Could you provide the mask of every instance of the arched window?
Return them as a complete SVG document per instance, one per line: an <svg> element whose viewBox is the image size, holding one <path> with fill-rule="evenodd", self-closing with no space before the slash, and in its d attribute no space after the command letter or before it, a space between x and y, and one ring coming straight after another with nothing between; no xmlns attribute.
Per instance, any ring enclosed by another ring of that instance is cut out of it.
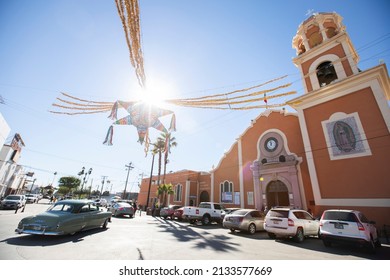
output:
<svg viewBox="0 0 390 280"><path fill-rule="evenodd" d="M333 27L328 27L326 30L327 37L330 38L334 37L336 34L337 36L337 32L335 28Z"/></svg>
<svg viewBox="0 0 390 280"><path fill-rule="evenodd" d="M232 182L224 181L224 182L220 184L221 194L221 202L224 203L233 203L233 184Z"/></svg>
<svg viewBox="0 0 390 280"><path fill-rule="evenodd" d="M333 81L338 79L335 69L333 65L330 61L328 61L320 64L317 68L317 75L318 81L321 87L325 86L329 84Z"/></svg>
<svg viewBox="0 0 390 280"><path fill-rule="evenodd" d="M311 48L313 48L318 45L322 43L322 35L318 32L314 32L316 33L311 34L309 38L309 44Z"/></svg>
<svg viewBox="0 0 390 280"><path fill-rule="evenodd" d="M180 184L176 185L175 190L174 202L175 201L182 201L182 186L183 185Z"/></svg>

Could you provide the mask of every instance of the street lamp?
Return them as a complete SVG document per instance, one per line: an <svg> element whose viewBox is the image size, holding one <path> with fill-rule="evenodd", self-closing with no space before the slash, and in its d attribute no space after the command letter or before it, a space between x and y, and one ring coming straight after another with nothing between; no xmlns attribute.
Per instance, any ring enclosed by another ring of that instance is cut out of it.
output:
<svg viewBox="0 0 390 280"><path fill-rule="evenodd" d="M53 186L55 179L55 178L57 174L57 172L54 172L54 174L51 186Z"/></svg>
<svg viewBox="0 0 390 280"><path fill-rule="evenodd" d="M88 181L89 176L92 172L92 168L90 168L88 172L84 172L85 168L84 166L81 171L77 174L80 176L84 174L83 182L82 185L79 197L80 198L83 191L83 188L86 182L87 181ZM88 175L88 179L87 177Z"/></svg>

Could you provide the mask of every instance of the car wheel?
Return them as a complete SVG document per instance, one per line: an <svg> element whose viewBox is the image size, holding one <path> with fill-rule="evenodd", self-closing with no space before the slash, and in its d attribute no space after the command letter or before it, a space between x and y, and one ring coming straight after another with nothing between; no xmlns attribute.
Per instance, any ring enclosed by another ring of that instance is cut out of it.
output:
<svg viewBox="0 0 390 280"><path fill-rule="evenodd" d="M102 226L103 229L106 229L109 221L108 217L104 222L104 224Z"/></svg>
<svg viewBox="0 0 390 280"><path fill-rule="evenodd" d="M327 240L324 240L323 238L323 243L325 247L331 247L331 242Z"/></svg>
<svg viewBox="0 0 390 280"><path fill-rule="evenodd" d="M209 225L210 223L210 219L209 215L204 215L202 219L202 224L205 225Z"/></svg>
<svg viewBox="0 0 390 280"><path fill-rule="evenodd" d="M249 233L252 235L256 233L256 228L255 224L250 224L248 228Z"/></svg>
<svg viewBox="0 0 390 280"><path fill-rule="evenodd" d="M232 233L236 232L235 231L235 229L231 228L230 231Z"/></svg>
<svg viewBox="0 0 390 280"><path fill-rule="evenodd" d="M191 220L193 219L189 220L190 225L191 224L195 224L196 220Z"/></svg>
<svg viewBox="0 0 390 280"><path fill-rule="evenodd" d="M130 214L129 217L132 218L133 218L133 214Z"/></svg>
<svg viewBox="0 0 390 280"><path fill-rule="evenodd" d="M299 243L303 242L304 240L304 235L303 230L302 228L298 228L295 236L295 241Z"/></svg>
<svg viewBox="0 0 390 280"><path fill-rule="evenodd" d="M273 233L268 232L268 234L269 238L274 239L276 238L276 235Z"/></svg>

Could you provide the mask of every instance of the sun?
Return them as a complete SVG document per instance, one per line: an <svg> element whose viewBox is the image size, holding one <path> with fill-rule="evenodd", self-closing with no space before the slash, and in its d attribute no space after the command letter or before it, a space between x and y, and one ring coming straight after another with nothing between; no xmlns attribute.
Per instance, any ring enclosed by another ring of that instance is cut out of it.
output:
<svg viewBox="0 0 390 280"><path fill-rule="evenodd" d="M141 91L140 96L140 100L148 104L153 105L159 107L166 107L167 105L166 100L171 99L172 99L175 94L175 92L174 87L170 84L159 81L156 81L152 82L148 80L147 87Z"/></svg>

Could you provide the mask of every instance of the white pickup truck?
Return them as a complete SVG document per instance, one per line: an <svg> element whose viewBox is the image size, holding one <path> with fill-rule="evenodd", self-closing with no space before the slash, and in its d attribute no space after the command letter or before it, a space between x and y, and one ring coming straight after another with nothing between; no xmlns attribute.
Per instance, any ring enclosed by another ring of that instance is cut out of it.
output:
<svg viewBox="0 0 390 280"><path fill-rule="evenodd" d="M203 225L207 225L214 221L220 223L222 222L225 208L224 206L218 203L208 202L201 202L198 207L194 207L190 206L184 207L182 217L185 219L189 220L190 223L194 223L198 221L201 221Z"/></svg>

